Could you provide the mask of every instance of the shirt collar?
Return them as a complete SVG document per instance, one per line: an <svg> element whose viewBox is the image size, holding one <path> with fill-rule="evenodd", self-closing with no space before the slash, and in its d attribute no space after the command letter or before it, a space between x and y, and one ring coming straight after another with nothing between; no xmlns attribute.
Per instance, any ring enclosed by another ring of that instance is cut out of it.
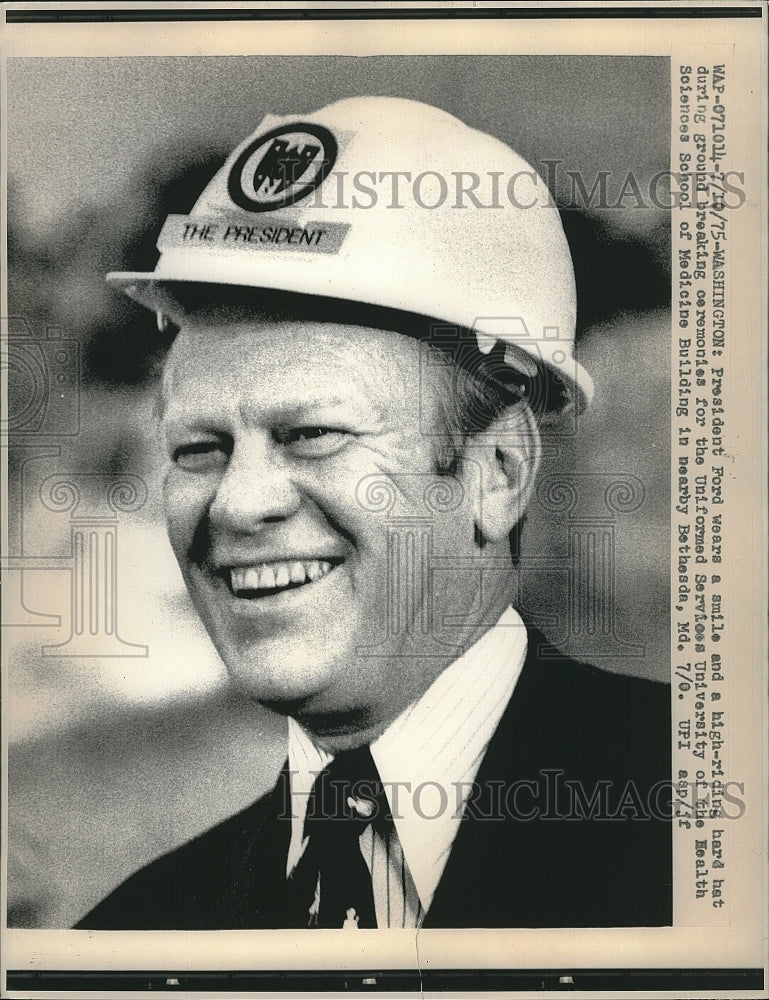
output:
<svg viewBox="0 0 769 1000"><path fill-rule="evenodd" d="M497 622L466 653L447 667L417 701L413 702L371 745L371 752L387 794L397 834L423 908L428 909L441 876L461 820L462 811L483 756L520 675L527 648L526 629L518 613L509 606ZM334 757L317 746L296 721L289 718L289 765L292 800L292 833L286 872L291 872L306 846L302 838L307 801L316 776Z"/></svg>

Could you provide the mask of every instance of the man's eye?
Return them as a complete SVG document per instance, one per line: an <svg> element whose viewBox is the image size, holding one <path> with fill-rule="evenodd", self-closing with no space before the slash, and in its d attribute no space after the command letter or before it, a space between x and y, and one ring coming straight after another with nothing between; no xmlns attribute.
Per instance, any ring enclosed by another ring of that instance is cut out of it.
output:
<svg viewBox="0 0 769 1000"><path fill-rule="evenodd" d="M228 462L229 454L223 443L215 441L203 441L179 446L173 450L173 460L175 464L186 471L199 472L211 471L223 467Z"/></svg>
<svg viewBox="0 0 769 1000"><path fill-rule="evenodd" d="M303 456L322 456L330 454L338 450L344 445L347 435L344 431L335 428L309 425L290 429L280 432L278 439L280 443L291 448L294 453Z"/></svg>

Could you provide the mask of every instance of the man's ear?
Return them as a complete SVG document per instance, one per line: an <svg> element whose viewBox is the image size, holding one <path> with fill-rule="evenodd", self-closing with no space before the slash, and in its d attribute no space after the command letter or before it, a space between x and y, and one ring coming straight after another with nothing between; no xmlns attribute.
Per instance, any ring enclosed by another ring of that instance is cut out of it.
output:
<svg viewBox="0 0 769 1000"><path fill-rule="evenodd" d="M484 431L474 435L467 443L466 456L480 467L480 484L476 495L475 518L477 528L485 539L492 542L504 540L523 516L531 498L541 458L541 438L536 420L528 404L521 402L507 410Z"/></svg>

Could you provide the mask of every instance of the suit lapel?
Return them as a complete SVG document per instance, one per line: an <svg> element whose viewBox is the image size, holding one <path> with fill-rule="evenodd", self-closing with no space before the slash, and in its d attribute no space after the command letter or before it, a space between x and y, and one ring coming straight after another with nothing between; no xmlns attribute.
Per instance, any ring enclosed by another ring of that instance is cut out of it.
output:
<svg viewBox="0 0 769 1000"><path fill-rule="evenodd" d="M228 871L223 874L220 890L225 889L221 902L223 922L214 926L266 929L283 926L286 906L285 891L285 868L291 829L288 762L286 762L273 789L257 804L261 807L258 814L248 816L230 850L227 862Z"/></svg>
<svg viewBox="0 0 769 1000"><path fill-rule="evenodd" d="M514 692L487 749L474 784L474 789L433 901L424 923L424 927L525 926L532 920L532 893L537 895L539 909L543 904L542 893L547 892L548 848L539 835L538 823L515 820L510 817L505 798L515 781L533 779L553 749L548 704L554 695L548 688L549 663L539 663L539 656L544 648L552 649L538 630L529 629L526 659ZM531 800L523 787L516 804L525 812Z"/></svg>

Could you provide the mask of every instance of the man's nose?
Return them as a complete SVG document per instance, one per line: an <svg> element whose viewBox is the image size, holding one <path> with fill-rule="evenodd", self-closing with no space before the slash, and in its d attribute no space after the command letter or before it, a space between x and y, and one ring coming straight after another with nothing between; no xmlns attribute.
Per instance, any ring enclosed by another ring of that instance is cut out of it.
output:
<svg viewBox="0 0 769 1000"><path fill-rule="evenodd" d="M284 520L297 511L300 505L300 495L292 479L285 459L274 445L263 440L251 439L236 442L224 475L220 481L209 511L210 524L214 527L235 532L251 532L265 524Z"/></svg>

